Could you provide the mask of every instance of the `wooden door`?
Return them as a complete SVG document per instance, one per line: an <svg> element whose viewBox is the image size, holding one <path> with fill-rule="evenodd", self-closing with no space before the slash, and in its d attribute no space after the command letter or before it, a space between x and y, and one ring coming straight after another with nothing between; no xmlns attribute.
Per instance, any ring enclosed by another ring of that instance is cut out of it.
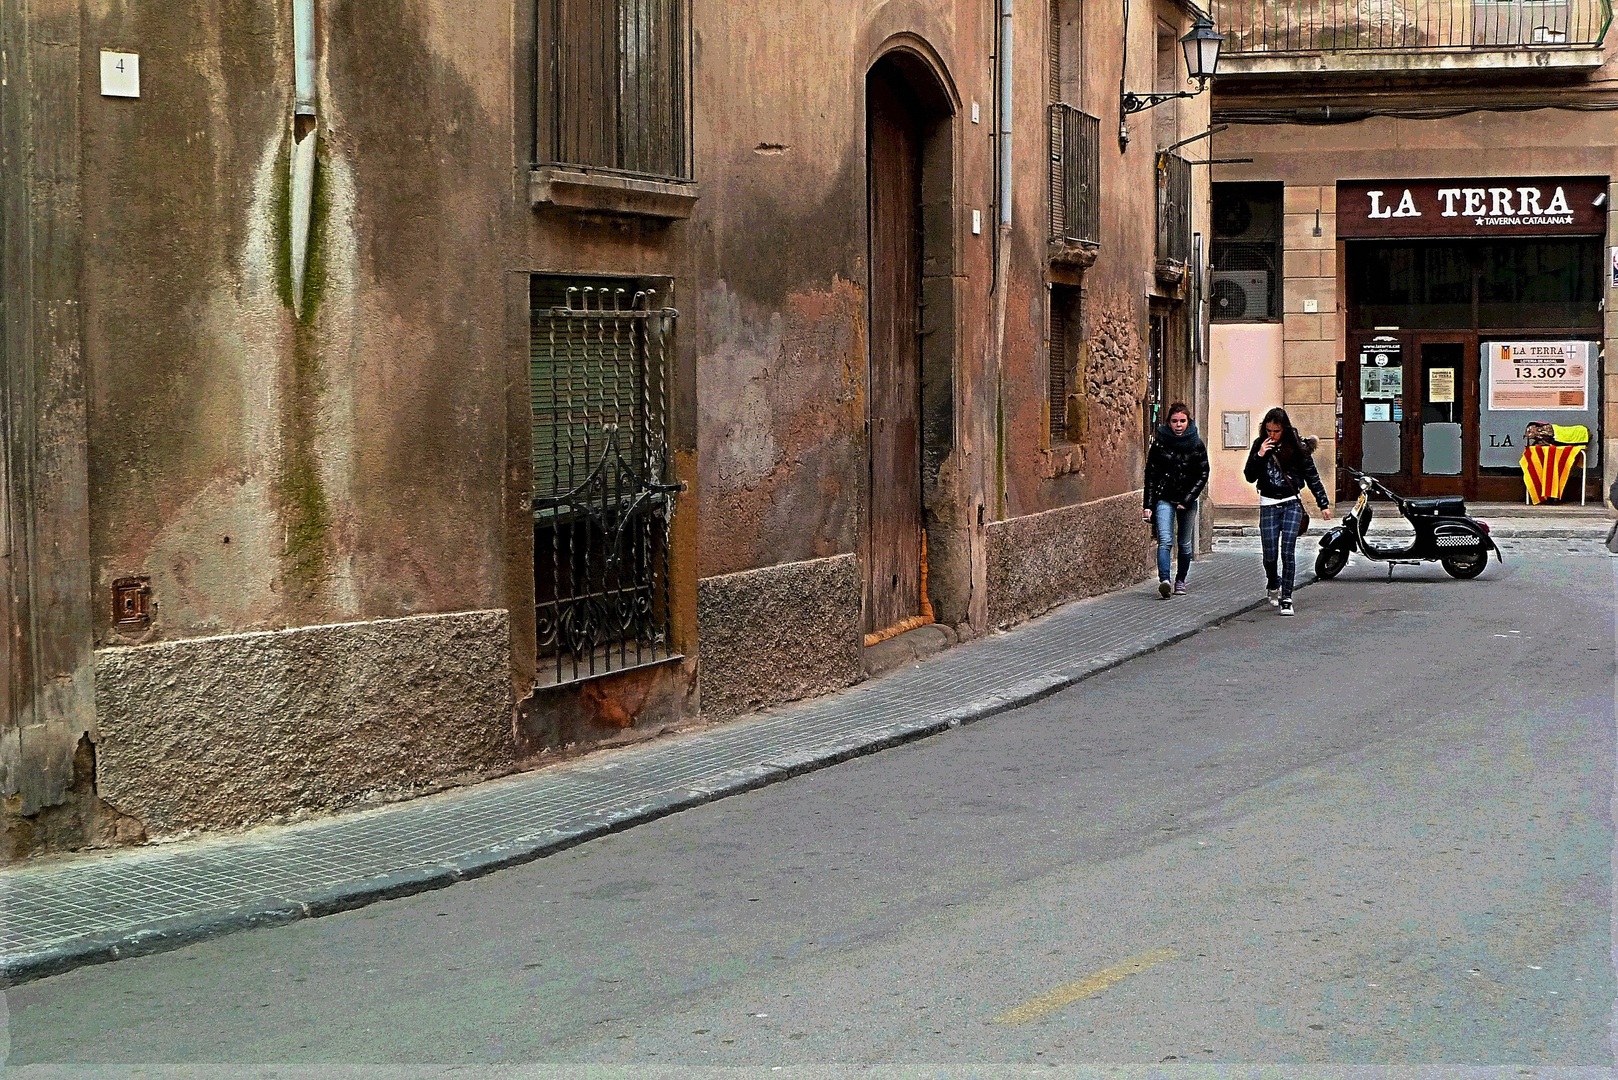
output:
<svg viewBox="0 0 1618 1080"><path fill-rule="evenodd" d="M904 87L879 69L868 79L868 200L870 256L869 485L869 551L866 587L866 632L886 630L919 614L922 609L922 526L920 431L920 344L917 332L921 279L921 146L916 111Z"/></svg>

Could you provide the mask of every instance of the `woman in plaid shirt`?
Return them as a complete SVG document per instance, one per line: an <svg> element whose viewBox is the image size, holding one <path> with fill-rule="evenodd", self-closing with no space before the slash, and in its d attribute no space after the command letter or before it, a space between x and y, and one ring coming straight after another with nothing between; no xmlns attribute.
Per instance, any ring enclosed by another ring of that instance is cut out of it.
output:
<svg viewBox="0 0 1618 1080"><path fill-rule="evenodd" d="M1253 443L1244 471L1245 478L1256 485L1260 498L1260 525L1269 602L1285 617L1295 614L1292 596L1296 569L1295 547L1305 516L1300 494L1305 484L1313 495L1325 520L1331 519L1327 494L1311 457L1317 440L1301 438L1283 408L1275 407L1264 416L1262 434Z"/></svg>

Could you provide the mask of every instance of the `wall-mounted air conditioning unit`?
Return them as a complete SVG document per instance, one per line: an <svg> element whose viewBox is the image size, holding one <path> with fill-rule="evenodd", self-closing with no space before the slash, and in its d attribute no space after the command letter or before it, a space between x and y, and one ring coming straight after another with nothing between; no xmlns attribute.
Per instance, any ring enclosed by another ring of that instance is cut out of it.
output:
<svg viewBox="0 0 1618 1080"><path fill-rule="evenodd" d="M1213 206L1213 234L1216 241L1265 241L1279 239L1281 232L1279 217L1279 202L1272 200L1245 198L1238 195L1229 195L1221 197L1216 195Z"/></svg>
<svg viewBox="0 0 1618 1080"><path fill-rule="evenodd" d="M1270 320L1270 273L1266 271L1214 271L1212 275L1211 316L1215 321L1266 321Z"/></svg>

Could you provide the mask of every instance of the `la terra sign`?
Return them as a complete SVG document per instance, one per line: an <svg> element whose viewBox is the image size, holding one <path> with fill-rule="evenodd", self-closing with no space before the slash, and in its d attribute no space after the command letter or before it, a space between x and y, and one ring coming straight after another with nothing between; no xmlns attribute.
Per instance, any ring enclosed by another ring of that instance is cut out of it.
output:
<svg viewBox="0 0 1618 1080"><path fill-rule="evenodd" d="M1375 237L1485 235L1590 235L1606 233L1606 179L1594 177L1524 178L1494 177L1470 179L1346 181L1337 185L1337 236L1349 238Z"/></svg>

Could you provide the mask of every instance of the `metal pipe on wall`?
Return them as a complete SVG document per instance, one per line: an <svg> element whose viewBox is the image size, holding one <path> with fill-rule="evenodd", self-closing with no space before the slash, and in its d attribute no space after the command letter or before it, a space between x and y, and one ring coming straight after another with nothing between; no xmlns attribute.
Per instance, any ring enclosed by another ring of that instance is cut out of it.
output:
<svg viewBox="0 0 1618 1080"><path fill-rule="evenodd" d="M1012 0L999 0L998 36L996 46L996 74L998 79L997 140L998 161L996 191L999 224L994 255L993 344L995 368L995 456L994 460L995 518L1000 521L1006 514L1005 453L1005 422L1003 400L1003 368L1012 213L1012 41L1013 35Z"/></svg>
<svg viewBox="0 0 1618 1080"><path fill-rule="evenodd" d="M314 0L293 0L293 9L295 60L294 68L295 80L295 115L316 115L314 34L315 30Z"/></svg>
<svg viewBox="0 0 1618 1080"><path fill-rule="evenodd" d="M1013 93L1012 74L1013 28L1012 0L1000 0L999 26L1000 30L997 57L999 85L999 139L998 188L999 224L1004 231L1011 226L1012 176L1012 127Z"/></svg>
<svg viewBox="0 0 1618 1080"><path fill-rule="evenodd" d="M316 162L317 95L315 85L315 0L293 0L295 91L289 183L292 298L294 313L301 316L313 206L312 202Z"/></svg>

